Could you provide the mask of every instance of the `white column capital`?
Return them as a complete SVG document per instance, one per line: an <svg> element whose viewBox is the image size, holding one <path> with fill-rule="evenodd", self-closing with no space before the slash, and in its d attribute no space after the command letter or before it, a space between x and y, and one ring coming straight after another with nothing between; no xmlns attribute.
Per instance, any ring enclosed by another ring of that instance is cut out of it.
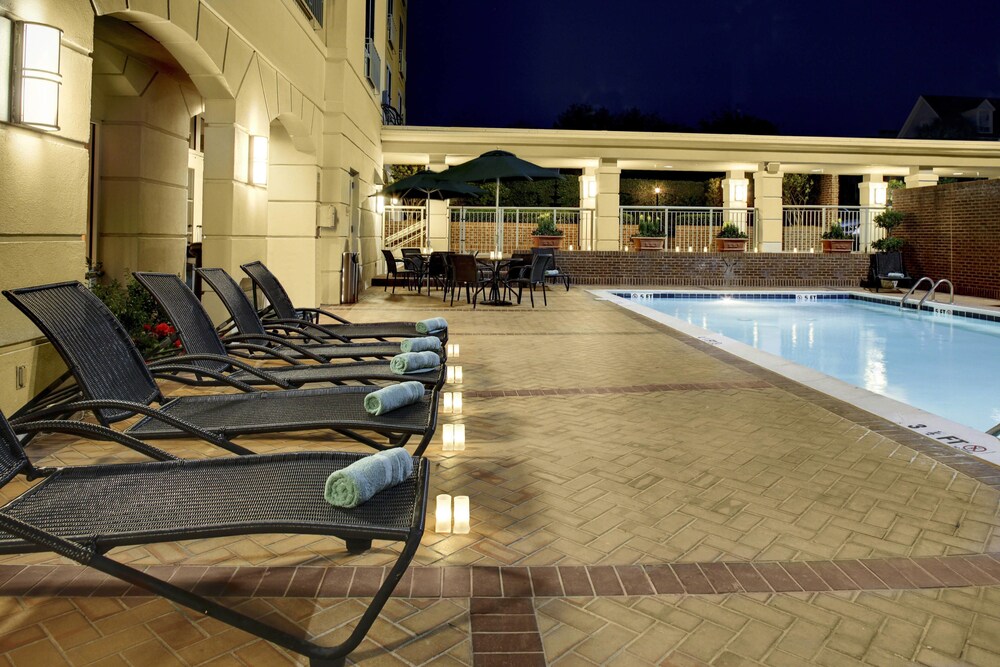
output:
<svg viewBox="0 0 1000 667"><path fill-rule="evenodd" d="M921 187L934 186L938 184L939 178L933 171L929 169L911 168L909 175L905 176L904 180L907 188L916 188Z"/></svg>

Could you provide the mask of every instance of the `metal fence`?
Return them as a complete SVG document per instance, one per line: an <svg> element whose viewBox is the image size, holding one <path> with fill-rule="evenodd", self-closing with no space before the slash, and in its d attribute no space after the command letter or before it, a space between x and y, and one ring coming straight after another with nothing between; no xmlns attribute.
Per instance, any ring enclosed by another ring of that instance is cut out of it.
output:
<svg viewBox="0 0 1000 667"><path fill-rule="evenodd" d="M427 236L426 208L422 206L393 206L385 206L383 220L383 247L393 250L405 247L425 247L430 245Z"/></svg>
<svg viewBox="0 0 1000 667"><path fill-rule="evenodd" d="M498 249L508 253L527 250L533 245L531 233L542 220L551 219L563 233L559 248L566 250L574 249L583 250L592 249L596 236L594 210L566 207L554 208L532 207L507 208L465 207L449 207L449 249L458 252L487 252ZM503 224L497 224L498 214Z"/></svg>
<svg viewBox="0 0 1000 667"><path fill-rule="evenodd" d="M881 207L839 206L785 206L783 210L782 231L782 247L784 252L820 252L822 248L822 234L829 230L834 223L838 223L854 240L854 251L869 251L872 242L884 236L884 231L873 224L874 217L885 209Z"/></svg>
<svg viewBox="0 0 1000 667"><path fill-rule="evenodd" d="M640 223L651 224L661 233L665 235L665 250L681 252L701 252L714 251L714 240L725 224L734 224L749 236L748 248L757 247L756 235L758 231L755 224L757 213L756 209L741 207L728 208L716 207L621 207L619 219L620 232L619 239L621 249L630 247L631 238L638 235Z"/></svg>

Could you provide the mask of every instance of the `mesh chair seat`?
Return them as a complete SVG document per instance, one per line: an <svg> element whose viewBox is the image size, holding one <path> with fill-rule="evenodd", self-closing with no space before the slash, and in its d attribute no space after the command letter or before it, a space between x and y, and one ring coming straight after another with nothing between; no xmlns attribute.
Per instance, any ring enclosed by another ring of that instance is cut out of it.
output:
<svg viewBox="0 0 1000 667"><path fill-rule="evenodd" d="M419 521L422 503L418 502L427 468L414 458L414 474L403 483L379 493L369 501L352 509L335 508L322 497L326 477L365 455L340 452L323 452L248 456L192 461L147 462L61 469L3 508L1 512L71 541L94 545L100 550L125 545L254 533L289 533L326 534L348 539L405 540ZM0 554L43 550L38 545L0 533Z"/></svg>
<svg viewBox="0 0 1000 667"><path fill-rule="evenodd" d="M402 375L391 372L388 361L369 361L364 362L323 365L307 365L284 367L267 367L262 370L295 386L306 383L356 381L390 381L394 382L415 380L425 384L439 386L442 382L445 374L444 366L425 372ZM228 377L252 385L268 384L266 380L246 371L240 371Z"/></svg>
<svg viewBox="0 0 1000 667"><path fill-rule="evenodd" d="M229 436L233 435L330 428L364 429L415 434L433 431L431 397L427 394L418 402L379 416L370 415L363 406L365 396L378 388L367 387L340 387L241 394L222 394L180 397L164 403L160 408L164 413L212 432ZM145 417L127 430L130 435L146 438L182 437L183 431L150 417Z"/></svg>

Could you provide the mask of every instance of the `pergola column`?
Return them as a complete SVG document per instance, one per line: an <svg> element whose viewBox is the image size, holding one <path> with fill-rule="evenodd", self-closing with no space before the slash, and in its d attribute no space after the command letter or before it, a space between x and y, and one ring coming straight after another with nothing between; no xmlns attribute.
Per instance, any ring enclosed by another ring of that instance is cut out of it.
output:
<svg viewBox="0 0 1000 667"><path fill-rule="evenodd" d="M597 167L585 167L579 182L579 207L584 211L589 210L591 216L596 216L597 196ZM595 238L596 220L589 225L581 224L579 239L579 250L587 250L595 248ZM581 223L585 220L581 217Z"/></svg>
<svg viewBox="0 0 1000 667"><path fill-rule="evenodd" d="M596 171L597 184L596 207L596 242L593 247L594 250L621 250L620 231L620 180L621 170L616 159L602 159Z"/></svg>
<svg viewBox="0 0 1000 667"><path fill-rule="evenodd" d="M921 187L934 186L938 184L939 178L931 169L911 168L910 173L904 177L905 186L909 189Z"/></svg>
<svg viewBox="0 0 1000 667"><path fill-rule="evenodd" d="M887 197L887 185L881 174L866 174L859 186L859 204L862 209L859 231L859 248L865 251L869 250L875 234L874 217L886 207Z"/></svg>
<svg viewBox="0 0 1000 667"><path fill-rule="evenodd" d="M446 251L450 249L449 244L450 240L449 229L450 224L447 200L437 200L431 199L429 209L429 227L428 244L435 251ZM444 155L431 155L428 167L431 171L438 172L444 171L447 167Z"/></svg>
<svg viewBox="0 0 1000 667"><path fill-rule="evenodd" d="M782 226L783 217L782 190L783 175L780 171L780 164L775 162L761 163L759 170L754 173L754 185L755 205L758 217L755 221L755 232L757 247L761 252L781 252L783 243Z"/></svg>
<svg viewBox="0 0 1000 667"><path fill-rule="evenodd" d="M745 211L748 205L748 198L749 180L745 176L745 171L729 171L721 183L724 209L723 222L735 224L743 231L747 232L747 215Z"/></svg>

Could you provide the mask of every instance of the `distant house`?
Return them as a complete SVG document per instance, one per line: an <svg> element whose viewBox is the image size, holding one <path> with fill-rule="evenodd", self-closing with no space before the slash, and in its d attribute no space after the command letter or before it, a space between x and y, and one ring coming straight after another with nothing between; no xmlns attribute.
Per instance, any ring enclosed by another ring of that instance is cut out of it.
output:
<svg viewBox="0 0 1000 667"><path fill-rule="evenodd" d="M1000 106L1000 98L988 97L944 96L934 96L929 95L919 97L902 128L898 134L898 138L934 138L947 139L1000 140L1000 123L996 117Z"/></svg>

